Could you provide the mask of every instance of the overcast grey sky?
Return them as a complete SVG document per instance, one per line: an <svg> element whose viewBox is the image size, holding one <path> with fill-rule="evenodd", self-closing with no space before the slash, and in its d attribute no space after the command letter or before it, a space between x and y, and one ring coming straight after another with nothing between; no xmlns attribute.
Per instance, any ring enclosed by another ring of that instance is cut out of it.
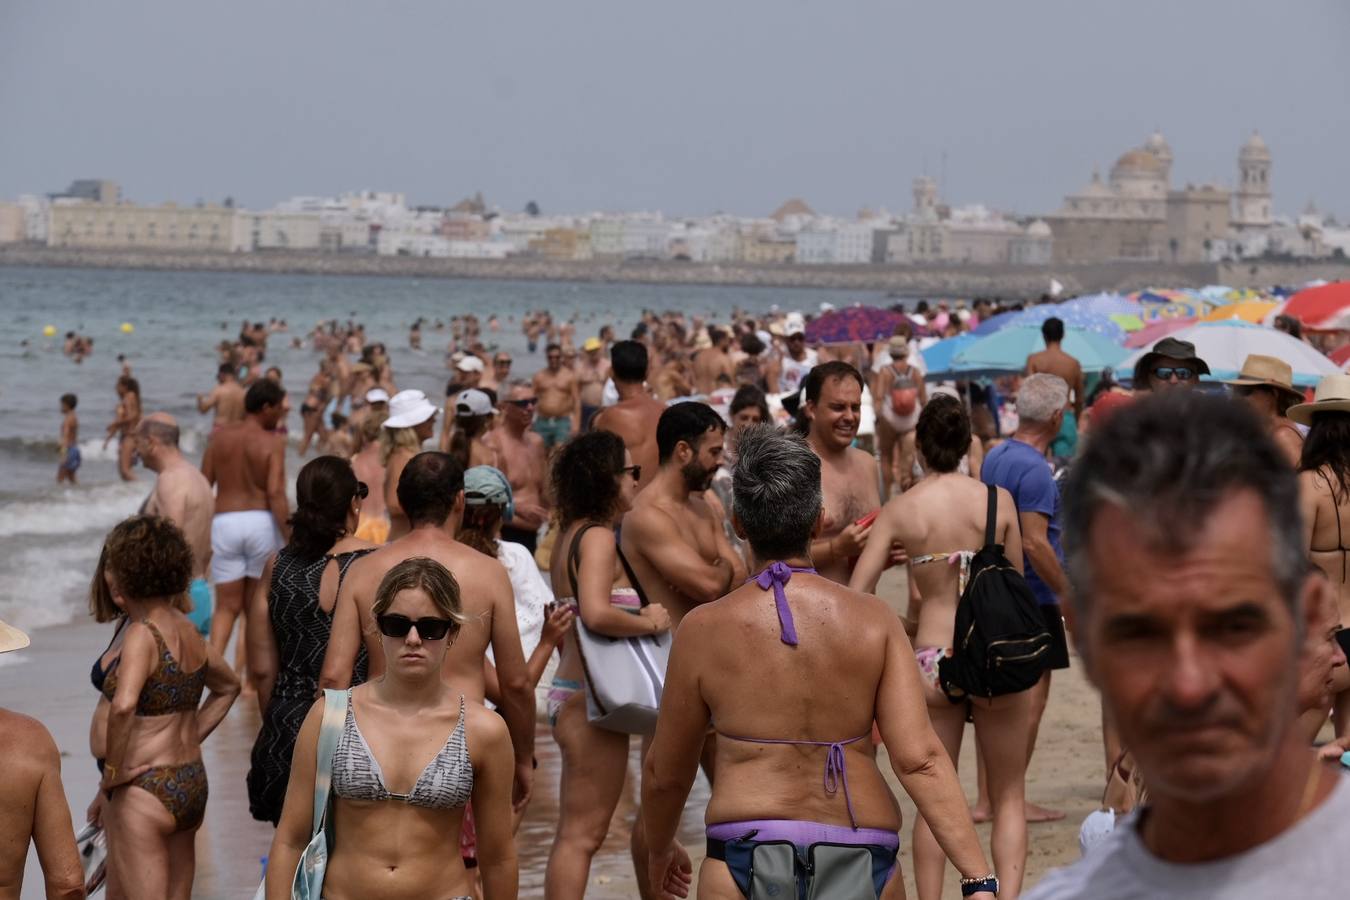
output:
<svg viewBox="0 0 1350 900"><path fill-rule="evenodd" d="M477 190L506 210L535 199L545 211L660 208L674 214L764 214L796 194L820 211L850 215L863 205L907 209L911 178L946 171L946 199L1026 212L1046 212L1158 125L1176 154L1172 181L1236 180L1236 150L1254 127L1271 146L1276 209L1295 213L1313 198L1324 208L1350 215L1350 4L1343 0L689 0L660 4L637 0L300 2L296 0L94 0L0 0L0 197L61 189L74 177L112 177L137 202L235 199L260 208L289 196L364 188L406 191L411 203L451 203Z"/></svg>

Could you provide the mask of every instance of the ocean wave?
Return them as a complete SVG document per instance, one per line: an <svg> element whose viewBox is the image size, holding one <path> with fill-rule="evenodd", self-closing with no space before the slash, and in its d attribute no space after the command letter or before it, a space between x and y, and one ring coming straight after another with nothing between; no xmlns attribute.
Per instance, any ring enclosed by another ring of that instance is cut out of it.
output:
<svg viewBox="0 0 1350 900"><path fill-rule="evenodd" d="M0 459L16 459L33 462L50 462L54 465L58 462L60 443L55 437L0 436ZM82 459L86 461L95 460L113 462L117 460L118 449L117 440L109 442L105 450L103 439L99 437L89 437L78 443ZM195 456L205 445L206 434L194 428L181 430L179 446L181 451L190 457Z"/></svg>
<svg viewBox="0 0 1350 900"><path fill-rule="evenodd" d="M0 569L0 619L26 631L66 623L85 613L89 581L97 563L102 542L91 540L86 542L32 547L9 555Z"/></svg>
<svg viewBox="0 0 1350 900"><path fill-rule="evenodd" d="M105 530L138 510L150 490L150 482L142 481L138 483L117 483L87 488L83 487L64 488L51 486L32 499L17 501L0 506L0 538L13 538L28 535L62 535Z"/></svg>

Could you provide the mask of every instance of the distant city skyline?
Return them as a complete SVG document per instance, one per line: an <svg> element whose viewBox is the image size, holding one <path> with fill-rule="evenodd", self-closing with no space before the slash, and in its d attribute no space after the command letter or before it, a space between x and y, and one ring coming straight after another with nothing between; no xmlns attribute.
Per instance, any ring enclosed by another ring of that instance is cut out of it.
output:
<svg viewBox="0 0 1350 900"><path fill-rule="evenodd" d="M826 4L690 0L676 8L597 0L523 8L416 1L340 9L318 2L277 5L248 0L216 8L151 0L89 5L13 0L0 6L0 197L60 190L74 177L116 178L126 196L144 203L234 200L261 209L297 194L330 195L361 188L406 192L410 203L449 205L478 191L505 211L536 202L546 212L661 210L672 216L767 215L790 197L801 197L819 212L851 217L860 207L908 209L911 180L922 173L940 180L944 200L1033 215L1049 213L1098 166L1104 174L1121 150L1160 127L1176 153L1171 183L1236 182L1234 148L1259 128L1277 160L1271 176L1276 213L1294 215L1310 201L1332 214L1350 215L1344 148L1350 146L1350 117L1340 114L1350 83L1350 63L1339 46L1350 29L1350 7L1341 0L1292 0L1273 16L1269 4L1250 0L1081 4L1034 0L1013 4L902 4L849 0Z"/></svg>

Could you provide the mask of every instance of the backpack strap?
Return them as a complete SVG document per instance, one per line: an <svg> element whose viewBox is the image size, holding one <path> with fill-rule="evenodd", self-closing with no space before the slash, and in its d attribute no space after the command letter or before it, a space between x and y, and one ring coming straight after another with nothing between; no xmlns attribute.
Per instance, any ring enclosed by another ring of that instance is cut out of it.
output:
<svg viewBox="0 0 1350 900"><path fill-rule="evenodd" d="M996 486L992 484L988 486L988 500L984 546L992 546L996 544L996 533L998 498Z"/></svg>
<svg viewBox="0 0 1350 900"><path fill-rule="evenodd" d="M578 582L579 568L579 550L581 541L585 533L592 528L598 527L596 523L590 522L585 524L576 532L570 546L566 563L566 570L572 590L573 598L578 604L580 603Z"/></svg>

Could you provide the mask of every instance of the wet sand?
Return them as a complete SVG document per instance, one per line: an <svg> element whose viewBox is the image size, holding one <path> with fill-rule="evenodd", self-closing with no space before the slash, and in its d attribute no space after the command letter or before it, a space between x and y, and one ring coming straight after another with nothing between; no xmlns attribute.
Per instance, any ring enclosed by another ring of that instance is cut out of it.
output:
<svg viewBox="0 0 1350 900"><path fill-rule="evenodd" d="M88 680L89 668L111 634L111 627L82 622L34 632L32 647L0 658L0 705L38 718L52 731L63 754L63 778L75 820L81 824L97 783L97 773L87 749L87 726L96 696ZM1065 822L1031 825L1026 885L1033 885L1048 869L1076 860L1078 823L1100 798L1103 767L1097 698L1082 678L1075 658L1075 668L1057 674L1028 779L1028 795L1033 801L1070 812ZM197 838L197 876L193 896L205 900L236 900L253 896L271 837L271 826L250 818L244 781L260 719L252 698L240 700L203 748L211 789L205 823ZM559 756L545 722L540 722L536 746L539 763L533 801L519 836L522 898L542 897L544 865L556 827ZM589 897L613 900L638 896L627 849L635 802L638 767L636 739L630 759L628 783L608 838L593 867ZM707 782L700 776L682 822L681 838L697 861L702 857L702 816L707 797ZM882 767L900 799L905 818L901 860L909 898L915 897L909 839L915 810L884 763ZM968 796L974 797L973 732L968 731L962 750L961 777ZM35 856L31 851L22 898L38 900L43 894ZM882 583L882 596L901 597L899 579L889 575ZM949 868L944 897L959 897L955 872ZM978 828L987 849L990 828L986 823Z"/></svg>

